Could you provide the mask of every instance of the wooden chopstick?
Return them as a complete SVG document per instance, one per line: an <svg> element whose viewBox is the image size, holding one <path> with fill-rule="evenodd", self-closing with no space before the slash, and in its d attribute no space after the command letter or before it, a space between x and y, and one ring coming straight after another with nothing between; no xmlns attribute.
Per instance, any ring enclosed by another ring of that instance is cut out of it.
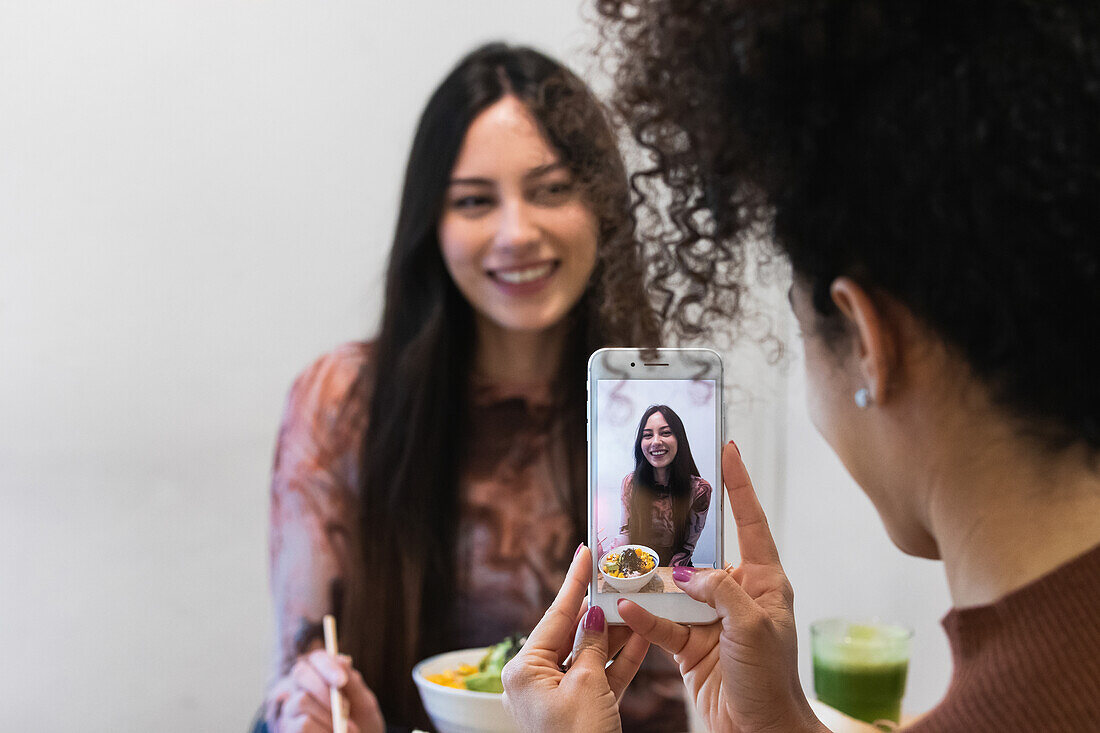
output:
<svg viewBox="0 0 1100 733"><path fill-rule="evenodd" d="M343 709L342 698L339 688L330 685L330 698L333 728L334 733L347 733L347 724ZM335 619L333 615L328 614L323 617L322 622L326 652L335 660L338 653Z"/></svg>

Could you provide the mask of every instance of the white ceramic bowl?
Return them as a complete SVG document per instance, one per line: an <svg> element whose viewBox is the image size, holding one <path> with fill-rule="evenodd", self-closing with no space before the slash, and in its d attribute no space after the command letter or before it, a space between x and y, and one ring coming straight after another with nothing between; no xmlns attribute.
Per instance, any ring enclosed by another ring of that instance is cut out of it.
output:
<svg viewBox="0 0 1100 733"><path fill-rule="evenodd" d="M616 547L601 556L598 565L599 571L605 582L621 593L630 593L637 592L647 584L653 576L659 563L659 554L649 547L633 544L628 544ZM642 575L629 578L620 578L607 574L603 569L604 560L613 553L620 553L626 549L638 549L647 553L653 558L655 565L651 570Z"/></svg>
<svg viewBox="0 0 1100 733"><path fill-rule="evenodd" d="M483 731L491 733L519 733L519 729L504 708L501 694L466 690L448 687L428 681L425 676L457 668L461 663L477 666L486 653L486 646L445 653L428 658L418 663L412 671L412 677L418 689L423 706L430 717L438 733L477 733Z"/></svg>

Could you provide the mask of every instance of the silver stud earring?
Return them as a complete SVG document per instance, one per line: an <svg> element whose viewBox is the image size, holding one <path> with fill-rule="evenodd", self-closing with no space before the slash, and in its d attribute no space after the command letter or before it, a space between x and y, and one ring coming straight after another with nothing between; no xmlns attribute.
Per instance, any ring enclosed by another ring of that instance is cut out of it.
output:
<svg viewBox="0 0 1100 733"><path fill-rule="evenodd" d="M869 391L866 387L858 389L854 396L855 404L861 409L866 409L872 402Z"/></svg>

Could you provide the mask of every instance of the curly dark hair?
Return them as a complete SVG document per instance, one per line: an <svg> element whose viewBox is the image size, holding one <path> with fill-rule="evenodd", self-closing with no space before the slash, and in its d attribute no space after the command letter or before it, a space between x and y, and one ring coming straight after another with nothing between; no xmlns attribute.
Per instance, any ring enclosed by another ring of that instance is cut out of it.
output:
<svg viewBox="0 0 1100 733"><path fill-rule="evenodd" d="M739 271L747 240L763 233L788 256L796 276L811 287L814 307L827 333L838 331L839 318L829 293L830 282L843 275L902 303L962 357L1001 405L1058 446L1081 442L1100 450L1100 323L1100 4L1092 0L980 0L974 2L861 0L598 0L605 52L615 63L616 107L654 164L634 179L660 185L678 234L662 241L686 279L697 284L696 299L719 309L729 305L730 284L705 282L714 270Z"/></svg>

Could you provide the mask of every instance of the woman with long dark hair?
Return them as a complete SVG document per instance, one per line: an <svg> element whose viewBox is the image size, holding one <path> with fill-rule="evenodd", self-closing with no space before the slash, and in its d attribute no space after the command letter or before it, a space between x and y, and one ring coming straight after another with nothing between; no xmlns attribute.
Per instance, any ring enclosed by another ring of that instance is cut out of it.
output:
<svg viewBox="0 0 1100 733"><path fill-rule="evenodd" d="M582 82L562 65L530 49L490 44L464 58L433 94L419 122L410 154L387 276L381 330L373 342L348 344L324 356L298 378L291 391L278 443L272 487L271 562L280 655L279 676L268 697L266 720L277 730L311 720L325 729L329 682L342 687L359 733L427 722L409 674L415 662L436 652L490 644L534 626L552 599L584 531L586 514L584 373L587 355L610 344L656 344L658 327L643 286L623 164L603 109ZM635 716L684 727L681 701L645 691ZM346 660L310 653L320 645L320 622L324 613L335 613Z"/></svg>
<svg viewBox="0 0 1100 733"><path fill-rule="evenodd" d="M639 423L634 444L635 469L623 479L621 491L622 507L621 539L627 543L645 545L657 551L661 566L692 566L693 552L706 520L713 488L701 476L692 455L687 435L681 418L668 405L652 405L643 414Z"/></svg>

